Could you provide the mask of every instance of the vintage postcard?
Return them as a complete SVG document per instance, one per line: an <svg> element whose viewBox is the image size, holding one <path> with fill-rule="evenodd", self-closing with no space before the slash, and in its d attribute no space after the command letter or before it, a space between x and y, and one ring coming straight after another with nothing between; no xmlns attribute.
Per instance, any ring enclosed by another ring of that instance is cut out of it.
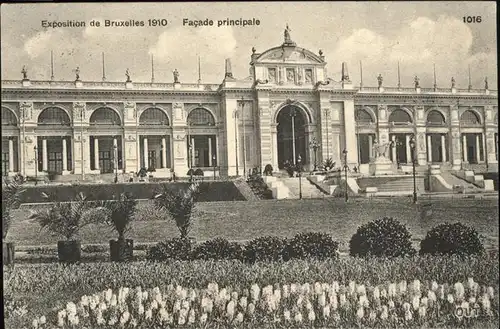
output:
<svg viewBox="0 0 500 329"><path fill-rule="evenodd" d="M499 297L497 4L491 1L381 2L354 2L22 3L1 5L2 247L5 328L419 328L497 328L499 324Z"/></svg>

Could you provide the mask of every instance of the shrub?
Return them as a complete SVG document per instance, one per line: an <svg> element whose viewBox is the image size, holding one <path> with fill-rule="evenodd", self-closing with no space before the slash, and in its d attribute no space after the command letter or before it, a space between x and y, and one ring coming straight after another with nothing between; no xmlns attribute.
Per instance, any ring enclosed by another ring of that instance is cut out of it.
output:
<svg viewBox="0 0 500 329"><path fill-rule="evenodd" d="M286 254L285 258L292 258L307 259L312 258L324 260L324 259L337 257L337 252L339 243L333 240L333 238L329 234L318 232L311 232L307 233L300 233L288 242L286 249Z"/></svg>
<svg viewBox="0 0 500 329"><path fill-rule="evenodd" d="M199 168L195 170L194 173L195 176L204 176L204 173L202 169Z"/></svg>
<svg viewBox="0 0 500 329"><path fill-rule="evenodd" d="M420 254L447 255L455 254L461 256L475 254L480 254L484 252L484 247L481 242L478 232L472 227L467 226L457 222L458 223L451 224L447 223L438 225L427 232L426 237L420 242Z"/></svg>
<svg viewBox="0 0 500 329"><path fill-rule="evenodd" d="M324 170L328 171L334 168L335 164L335 163L332 158L329 158L325 160L322 165L324 169Z"/></svg>
<svg viewBox="0 0 500 329"><path fill-rule="evenodd" d="M236 242L230 242L223 238L217 238L210 240L196 246L193 252L193 259L214 260L233 259L237 259L241 260L243 255L243 246Z"/></svg>
<svg viewBox="0 0 500 329"><path fill-rule="evenodd" d="M21 179L15 179L9 182L8 183L5 179L2 183L2 241L5 240L7 234L12 220L11 211L12 209L16 209L20 206L21 200L21 194L25 191L21 189Z"/></svg>
<svg viewBox="0 0 500 329"><path fill-rule="evenodd" d="M357 231L352 237L349 243L350 255L355 256L368 257L366 256L387 257L411 256L417 253L411 244L411 235L405 226L392 218L385 217L368 223L359 227Z"/></svg>
<svg viewBox="0 0 500 329"><path fill-rule="evenodd" d="M273 170L273 168L271 164L267 164L265 167L264 171L264 175L268 176L272 176Z"/></svg>
<svg viewBox="0 0 500 329"><path fill-rule="evenodd" d="M187 175L187 176L191 176L195 175L195 172L192 168L188 170Z"/></svg>
<svg viewBox="0 0 500 329"><path fill-rule="evenodd" d="M264 236L252 240L246 245L245 256L245 260L251 263L258 261L278 261L283 260L284 251L285 251L286 242L284 239L274 236Z"/></svg>
<svg viewBox="0 0 500 329"><path fill-rule="evenodd" d="M170 259L179 260L190 260L191 258L192 244L190 240L185 238L173 238L159 243L152 247L147 251L147 259L153 261L162 261Z"/></svg>

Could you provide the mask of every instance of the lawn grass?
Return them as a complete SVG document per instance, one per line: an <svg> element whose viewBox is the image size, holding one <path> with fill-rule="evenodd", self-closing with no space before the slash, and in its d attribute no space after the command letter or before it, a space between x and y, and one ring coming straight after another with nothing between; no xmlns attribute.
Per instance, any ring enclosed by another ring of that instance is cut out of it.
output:
<svg viewBox="0 0 500 329"><path fill-rule="evenodd" d="M395 218L407 226L417 248L419 242L432 227L443 222L460 222L474 227L482 236L482 241L487 249L498 249L499 226L498 221L498 199L469 200L465 199L460 200L440 199L424 201L416 205L406 198L376 199L352 199L346 204L342 199L322 199L240 201L232 202L208 202L198 203L194 215L194 224L191 234L198 242L218 237L223 237L229 240L246 241L260 236L271 235L290 237L299 232L313 231L330 233L340 244L340 251L347 251L348 242L359 226L370 221L386 216ZM148 219L152 204L145 202L140 204L138 213L142 219L134 222L133 228L127 235L137 243L159 242L167 238L177 237L179 233L172 220ZM27 220L30 210L25 207L14 212L15 217L6 240L13 241L18 246L55 245L59 238L40 230L37 223ZM94 224L81 229L81 239L83 244L108 244L110 239L116 239L116 234L103 224Z"/></svg>

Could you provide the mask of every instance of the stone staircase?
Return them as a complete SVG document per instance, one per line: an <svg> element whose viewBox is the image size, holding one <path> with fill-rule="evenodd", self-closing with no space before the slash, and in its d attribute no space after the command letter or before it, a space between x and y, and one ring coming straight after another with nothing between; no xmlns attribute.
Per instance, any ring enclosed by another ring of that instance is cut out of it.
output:
<svg viewBox="0 0 500 329"><path fill-rule="evenodd" d="M463 187L464 189L464 193L476 193L482 191L482 189L467 181L458 177L452 173L448 171L443 171L442 170L441 175L446 182L451 185L454 186L458 185Z"/></svg>
<svg viewBox="0 0 500 329"><path fill-rule="evenodd" d="M390 193L391 195L402 194L413 194L413 179L412 175L407 177L402 177L398 179L385 182L381 182L381 183L373 186L377 188L377 194L386 193ZM424 177L416 177L416 181L417 193L425 193Z"/></svg>
<svg viewBox="0 0 500 329"><path fill-rule="evenodd" d="M305 177L302 177L301 180L302 198L324 198L326 195L322 192ZM283 177L279 178L283 183L289 190L289 199L299 199L299 177Z"/></svg>
<svg viewBox="0 0 500 329"><path fill-rule="evenodd" d="M248 201L256 201L260 200L249 185L245 180L244 178L239 178L235 180L234 179L234 184L236 187L245 198Z"/></svg>

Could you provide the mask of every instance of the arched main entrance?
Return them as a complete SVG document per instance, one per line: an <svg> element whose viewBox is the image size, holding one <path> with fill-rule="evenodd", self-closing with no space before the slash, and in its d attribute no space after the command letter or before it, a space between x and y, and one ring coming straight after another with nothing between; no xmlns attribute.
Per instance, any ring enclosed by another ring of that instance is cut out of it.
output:
<svg viewBox="0 0 500 329"><path fill-rule="evenodd" d="M306 118L302 110L296 106L292 105L288 105L280 110L277 116L277 137L278 159L278 168L282 170L286 161L294 164L294 145L295 147L295 160L296 162L300 154L302 164L307 163L306 154L306 141L305 126L307 122Z"/></svg>

